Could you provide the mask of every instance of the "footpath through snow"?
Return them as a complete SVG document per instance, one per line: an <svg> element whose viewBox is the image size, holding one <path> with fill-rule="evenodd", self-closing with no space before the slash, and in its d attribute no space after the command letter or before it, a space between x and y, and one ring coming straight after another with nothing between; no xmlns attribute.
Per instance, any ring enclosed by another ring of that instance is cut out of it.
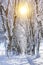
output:
<svg viewBox="0 0 43 65"><path fill-rule="evenodd" d="M0 65L35 65L31 59L26 57L27 56L17 56L8 58L3 56L3 57L4 58L0 57Z"/></svg>
<svg viewBox="0 0 43 65"><path fill-rule="evenodd" d="M22 55L9 57L9 58L5 56L0 56L0 65L43 65L43 41L40 45L40 49L39 54L40 52L40 57L39 58L35 58L35 56L32 57L27 55Z"/></svg>

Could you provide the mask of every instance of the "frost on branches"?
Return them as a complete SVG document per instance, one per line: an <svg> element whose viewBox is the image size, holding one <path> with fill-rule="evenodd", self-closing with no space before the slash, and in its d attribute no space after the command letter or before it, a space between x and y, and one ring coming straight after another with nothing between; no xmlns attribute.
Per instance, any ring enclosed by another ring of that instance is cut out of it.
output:
<svg viewBox="0 0 43 65"><path fill-rule="evenodd" d="M20 3L22 1L20 0L15 1L17 0L0 0L0 33L1 37L0 38L3 38L4 37L6 39L3 40L5 44L6 52L6 53L9 57L9 54L25 54L36 55L34 54L38 55L39 53L40 42L43 37L43 6L42 8L43 4L43 1L42 3L43 0L37 0L33 0L33 3L32 0L29 0L25 1L29 3L30 2L33 4L34 8L34 14L33 18L28 18L28 17L25 19L19 18L16 14L16 5ZM1 41L3 39L0 40Z"/></svg>

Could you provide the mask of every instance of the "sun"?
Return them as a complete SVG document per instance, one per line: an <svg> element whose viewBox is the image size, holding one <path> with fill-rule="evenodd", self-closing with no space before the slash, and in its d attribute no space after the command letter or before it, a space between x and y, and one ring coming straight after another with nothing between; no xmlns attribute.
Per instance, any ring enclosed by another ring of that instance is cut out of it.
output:
<svg viewBox="0 0 43 65"><path fill-rule="evenodd" d="M27 6L25 4L23 7L23 5L19 8L19 12L20 16L26 16L28 11Z"/></svg>
<svg viewBox="0 0 43 65"><path fill-rule="evenodd" d="M23 3L19 3L19 5L17 5L16 10L17 17L22 18L32 17L33 13L33 8L31 3L27 4L29 3L25 3L21 2Z"/></svg>
<svg viewBox="0 0 43 65"><path fill-rule="evenodd" d="M27 3L23 4L25 3L19 3L19 5L17 5L16 12L17 16L21 18L26 18L28 13L28 7Z"/></svg>

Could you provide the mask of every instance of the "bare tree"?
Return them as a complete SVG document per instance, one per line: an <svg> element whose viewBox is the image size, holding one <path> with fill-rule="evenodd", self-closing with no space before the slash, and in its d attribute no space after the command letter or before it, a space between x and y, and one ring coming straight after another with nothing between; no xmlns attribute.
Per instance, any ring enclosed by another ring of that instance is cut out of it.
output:
<svg viewBox="0 0 43 65"><path fill-rule="evenodd" d="M12 47L11 48L12 41L12 37L10 33L10 28L8 22L9 22L8 18L8 14L9 8L10 0L8 0L8 3L6 11L6 30L8 33L8 40L9 42L7 48L7 54L8 56L8 51L12 52L11 51Z"/></svg>
<svg viewBox="0 0 43 65"><path fill-rule="evenodd" d="M36 18L37 21L36 22L37 22L37 25L38 27L35 34L37 34L37 36L36 36L36 43L35 43L36 44L36 55L39 55L40 40L41 40L41 35L40 34L41 34L42 23L41 23L41 20L39 20L39 8L38 8L38 0L35 0L35 3L36 3L36 15L38 16ZM36 44L37 43L37 44Z"/></svg>

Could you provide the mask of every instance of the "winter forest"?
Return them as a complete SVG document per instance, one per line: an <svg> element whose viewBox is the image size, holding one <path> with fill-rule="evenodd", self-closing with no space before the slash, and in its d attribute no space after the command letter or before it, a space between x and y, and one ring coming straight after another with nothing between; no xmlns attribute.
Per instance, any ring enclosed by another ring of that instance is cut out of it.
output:
<svg viewBox="0 0 43 65"><path fill-rule="evenodd" d="M43 58L41 58L41 54L43 57L43 53L41 53L41 51L43 52L43 48L42 50L43 46L43 0L0 0L0 58L4 60L4 61L3 63L0 59L0 65L43 65L43 61L42 63L40 62L38 62L39 60L40 59L42 62ZM34 59L39 58L38 61L36 62L35 63L36 60ZM41 47L41 50L40 49Z"/></svg>

